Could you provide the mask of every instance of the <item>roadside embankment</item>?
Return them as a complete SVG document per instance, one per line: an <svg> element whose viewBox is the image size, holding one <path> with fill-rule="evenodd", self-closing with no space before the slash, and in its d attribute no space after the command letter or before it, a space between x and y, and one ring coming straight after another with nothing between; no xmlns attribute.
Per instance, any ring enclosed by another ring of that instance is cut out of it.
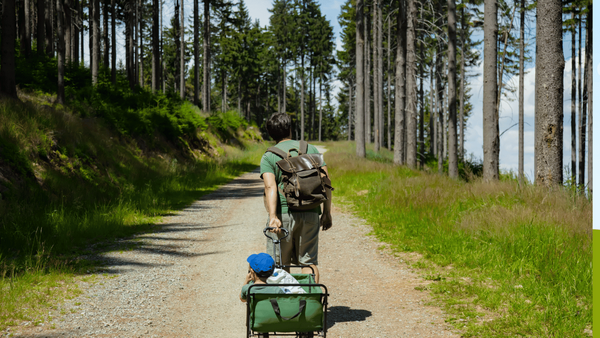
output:
<svg viewBox="0 0 600 338"><path fill-rule="evenodd" d="M90 263L84 258L90 247L102 245L116 238L129 236L149 228L162 216L185 206L244 172L252 170L257 166L264 148L258 128L247 123L234 112L203 114L195 107L176 98L147 92L142 89L132 92L109 86L99 87L91 91L73 91L68 106L54 105L52 96L35 92L20 92L20 101L0 100L0 238L0 329L26 321L35 322L63 299L77 294L77 274L87 272Z"/></svg>

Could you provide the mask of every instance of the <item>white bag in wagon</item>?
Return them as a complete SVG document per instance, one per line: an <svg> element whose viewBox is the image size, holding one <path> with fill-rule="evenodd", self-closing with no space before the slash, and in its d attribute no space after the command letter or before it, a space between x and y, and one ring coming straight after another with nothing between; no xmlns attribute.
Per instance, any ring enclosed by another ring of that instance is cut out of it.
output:
<svg viewBox="0 0 600 338"><path fill-rule="evenodd" d="M267 284L300 284L291 274L286 271L282 269L276 268L273 272L271 276L267 280ZM287 294L302 294L307 293L299 286L282 286L281 289Z"/></svg>

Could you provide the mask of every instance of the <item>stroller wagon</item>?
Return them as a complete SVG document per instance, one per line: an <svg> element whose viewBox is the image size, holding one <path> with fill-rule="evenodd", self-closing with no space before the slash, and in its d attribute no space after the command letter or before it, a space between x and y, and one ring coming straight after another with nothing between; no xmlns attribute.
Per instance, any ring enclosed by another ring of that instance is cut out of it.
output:
<svg viewBox="0 0 600 338"><path fill-rule="evenodd" d="M300 287L306 292L301 294L285 294L251 293L252 288L258 285L251 285L248 290L246 321L247 329L247 337L291 336L312 337L315 333L320 337L326 337L327 328L326 324L328 291L325 285L314 283L314 269L312 274L291 274L301 284L277 284L278 287ZM274 252L278 247L281 253L280 241L289 235L288 231L283 228L284 236L280 239L268 235L267 231L273 229L268 227L263 230L265 236L273 240ZM290 268L294 269L308 267L300 265L282 265L280 256L279 264L275 264L277 269Z"/></svg>

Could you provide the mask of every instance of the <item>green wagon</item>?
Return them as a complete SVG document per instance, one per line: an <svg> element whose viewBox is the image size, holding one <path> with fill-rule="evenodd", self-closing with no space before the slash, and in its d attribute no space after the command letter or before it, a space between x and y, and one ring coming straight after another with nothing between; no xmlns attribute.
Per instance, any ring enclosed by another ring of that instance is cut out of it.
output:
<svg viewBox="0 0 600 338"><path fill-rule="evenodd" d="M258 287L262 285L251 285L248 290L246 322L247 328L247 337L295 336L300 337L326 337L327 329L327 305L328 291L325 285L314 283L314 271L310 274L291 274L300 284L305 293L301 294L283 294L251 293L252 287ZM266 232L270 228L265 228L263 232L267 237L273 239L275 249L280 246L280 239L270 237ZM302 268L307 266L294 265L286 266L278 264L276 268ZM276 284L280 287L300 286L297 284ZM285 233L284 239L289 234L283 229Z"/></svg>

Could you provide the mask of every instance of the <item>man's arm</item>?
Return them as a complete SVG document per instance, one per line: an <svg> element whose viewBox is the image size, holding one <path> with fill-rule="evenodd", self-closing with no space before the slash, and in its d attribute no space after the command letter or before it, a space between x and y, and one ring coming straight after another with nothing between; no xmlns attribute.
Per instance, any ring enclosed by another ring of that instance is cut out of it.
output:
<svg viewBox="0 0 600 338"><path fill-rule="evenodd" d="M276 211L277 211L277 207L278 195L276 179L274 173L263 173L263 179L265 187L265 193L266 205L269 216L269 227L273 227L277 229L273 232L279 233L282 225L281 221L278 219Z"/></svg>
<svg viewBox="0 0 600 338"><path fill-rule="evenodd" d="M327 189L326 188L327 198L328 198L323 204L323 211L320 220L320 226L321 224L323 231L327 230L332 227L331 207L332 199L332 195L331 190ZM326 166L322 167L326 174L329 179L329 174Z"/></svg>

